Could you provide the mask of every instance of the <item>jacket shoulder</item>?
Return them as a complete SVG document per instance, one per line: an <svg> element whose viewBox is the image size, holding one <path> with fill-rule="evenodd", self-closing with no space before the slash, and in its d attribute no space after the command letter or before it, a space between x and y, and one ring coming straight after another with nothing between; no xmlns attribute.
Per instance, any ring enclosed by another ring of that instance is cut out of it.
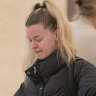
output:
<svg viewBox="0 0 96 96"><path fill-rule="evenodd" d="M31 79L29 77L22 83L21 83L20 87L16 92L14 95L15 96L24 96L28 95L29 96L28 94L32 93L32 94L36 94L36 91L35 86ZM32 95L32 96L33 96L34 95Z"/></svg>
<svg viewBox="0 0 96 96"><path fill-rule="evenodd" d="M25 91L25 87L24 83L21 83L20 87L16 92L14 95L15 96L25 96L23 95Z"/></svg>
<svg viewBox="0 0 96 96"><path fill-rule="evenodd" d="M87 61L83 59L79 59L81 60L76 60L74 64L74 74L76 81L76 82L78 86L78 90L79 88L78 92L78 96L86 96L84 95L89 96L96 96L96 67L94 65Z"/></svg>
<svg viewBox="0 0 96 96"><path fill-rule="evenodd" d="M83 74L87 73L88 74L93 71L94 74L96 72L96 68L93 64L88 61L85 60L81 58L77 58L77 59L74 64L74 75L77 76L81 74L83 75Z"/></svg>

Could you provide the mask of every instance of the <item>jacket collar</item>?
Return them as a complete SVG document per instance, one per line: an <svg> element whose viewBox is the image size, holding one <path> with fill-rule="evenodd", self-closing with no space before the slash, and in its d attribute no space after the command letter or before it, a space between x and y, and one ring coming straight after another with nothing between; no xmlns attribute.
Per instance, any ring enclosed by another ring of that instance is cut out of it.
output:
<svg viewBox="0 0 96 96"><path fill-rule="evenodd" d="M60 58L60 56L57 56L57 51L55 52L50 56L47 58L43 60L39 60L37 59L35 63L32 65L34 66L32 66L25 71L26 75L36 84L43 80L46 82L47 82L48 78L54 74L59 71L62 66L64 67L66 65L63 59Z"/></svg>

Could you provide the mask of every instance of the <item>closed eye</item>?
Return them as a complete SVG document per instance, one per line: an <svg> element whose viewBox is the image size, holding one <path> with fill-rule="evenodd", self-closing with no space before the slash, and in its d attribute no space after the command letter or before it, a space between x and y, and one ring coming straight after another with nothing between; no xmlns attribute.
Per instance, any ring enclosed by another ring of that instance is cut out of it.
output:
<svg viewBox="0 0 96 96"><path fill-rule="evenodd" d="M32 40L39 42L43 40L43 37L36 36L34 37L33 38L33 39L27 37L30 43L31 41L32 43Z"/></svg>
<svg viewBox="0 0 96 96"><path fill-rule="evenodd" d="M35 41L39 42L43 40L43 38L36 38Z"/></svg>

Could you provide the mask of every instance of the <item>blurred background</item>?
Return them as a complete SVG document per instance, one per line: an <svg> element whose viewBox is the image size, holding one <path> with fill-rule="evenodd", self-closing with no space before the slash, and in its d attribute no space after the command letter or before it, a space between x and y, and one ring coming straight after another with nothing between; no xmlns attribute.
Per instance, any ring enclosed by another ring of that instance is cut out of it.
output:
<svg viewBox="0 0 96 96"><path fill-rule="evenodd" d="M25 22L27 17L31 11L32 7L32 6L34 3L44 1L42 0L0 0L0 96L12 96L19 87L21 83L24 79L24 75L22 65L24 56L25 46L25 36L26 38L25 31ZM60 9L64 15L65 13L66 15L70 21L76 12L76 9L74 5L74 1L72 0L53 0Z"/></svg>

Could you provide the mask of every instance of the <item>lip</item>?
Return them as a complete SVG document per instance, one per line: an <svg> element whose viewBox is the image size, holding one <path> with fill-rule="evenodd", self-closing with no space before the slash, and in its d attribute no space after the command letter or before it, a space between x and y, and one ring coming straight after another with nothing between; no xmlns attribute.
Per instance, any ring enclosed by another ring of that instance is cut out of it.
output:
<svg viewBox="0 0 96 96"><path fill-rule="evenodd" d="M40 53L42 51L33 51L36 53Z"/></svg>

